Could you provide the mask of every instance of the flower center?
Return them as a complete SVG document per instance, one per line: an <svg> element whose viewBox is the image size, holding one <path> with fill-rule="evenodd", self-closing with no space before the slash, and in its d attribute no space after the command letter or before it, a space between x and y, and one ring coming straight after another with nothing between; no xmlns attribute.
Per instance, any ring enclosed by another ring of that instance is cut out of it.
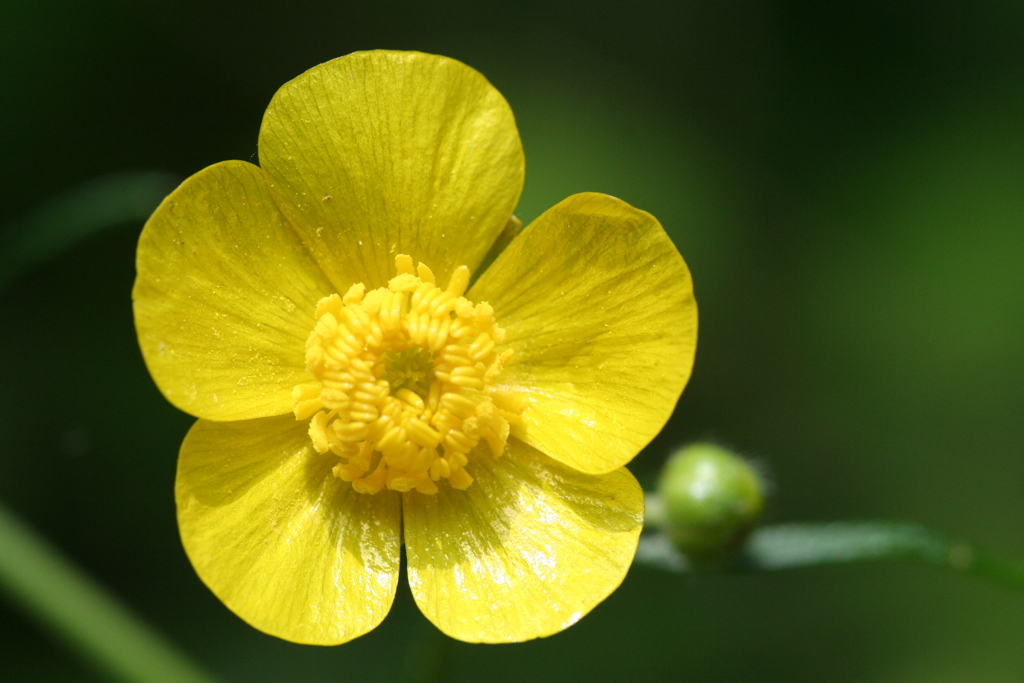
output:
<svg viewBox="0 0 1024 683"><path fill-rule="evenodd" d="M404 351L387 350L383 355L385 362L384 378L388 381L393 393L401 389L408 389L421 396L428 396L431 383L435 377L433 370L433 354L427 349L417 346Z"/></svg>
<svg viewBox="0 0 1024 683"><path fill-rule="evenodd" d="M512 350L497 351L505 336L489 303L474 304L463 297L470 278L467 266L456 268L446 289L439 288L430 269L422 263L414 270L411 256L399 255L396 259L397 275L384 287L367 292L363 283L354 284L342 298L337 293L320 300L316 309L317 322L306 343L306 365L317 382L295 386L293 395L296 420L309 420L309 435L316 451L335 454L342 460L332 468L335 476L350 483L357 492L373 494L385 487L398 491L438 492L437 482L445 478L452 487L465 490L473 480L466 470L471 450L484 439L495 456L502 456L510 427L522 411L513 398L493 386Z"/></svg>

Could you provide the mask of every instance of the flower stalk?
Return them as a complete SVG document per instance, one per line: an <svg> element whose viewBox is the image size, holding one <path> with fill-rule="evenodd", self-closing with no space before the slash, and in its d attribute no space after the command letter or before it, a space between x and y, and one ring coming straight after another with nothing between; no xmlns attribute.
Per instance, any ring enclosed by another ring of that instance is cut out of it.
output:
<svg viewBox="0 0 1024 683"><path fill-rule="evenodd" d="M789 523L763 526L753 531L728 564L717 566L717 570L741 573L765 572L886 560L916 560L987 580L1011 588L1024 589L1024 562L1008 559L916 523L892 521L837 521L820 523ZM658 493L646 492L647 506L650 513L645 518L645 530L655 530L641 537L635 563L675 573L684 573L703 568L678 550L662 530L665 523L664 505Z"/></svg>

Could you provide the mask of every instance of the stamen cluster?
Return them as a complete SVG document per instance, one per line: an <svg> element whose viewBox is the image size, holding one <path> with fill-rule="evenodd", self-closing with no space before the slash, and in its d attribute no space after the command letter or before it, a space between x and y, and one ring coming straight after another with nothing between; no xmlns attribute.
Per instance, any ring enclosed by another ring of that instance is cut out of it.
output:
<svg viewBox="0 0 1024 683"><path fill-rule="evenodd" d="M493 386L512 350L497 351L505 332L495 321L493 308L487 303L474 304L463 297L469 281L469 270L464 265L455 270L446 289L439 288L430 269L421 262L415 270L410 256L400 254L396 259L397 275L384 287L367 292L363 283L354 284L343 297L334 294L319 301L316 311L317 322L306 344L306 366L317 382L295 386L293 393L295 419L309 421L309 435L318 453L332 452L342 459L332 472L361 493L376 493L383 488L429 494L438 492L437 482L445 478L454 488L465 489L474 481L465 469L472 449L484 439L495 456L502 455L511 425L521 411Z"/></svg>

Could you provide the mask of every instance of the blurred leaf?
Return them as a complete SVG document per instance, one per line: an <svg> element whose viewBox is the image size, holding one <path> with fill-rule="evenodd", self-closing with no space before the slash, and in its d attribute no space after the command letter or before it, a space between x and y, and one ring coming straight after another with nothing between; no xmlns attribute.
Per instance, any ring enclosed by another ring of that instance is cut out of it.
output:
<svg viewBox="0 0 1024 683"><path fill-rule="evenodd" d="M125 172L100 177L73 188L52 198L37 209L0 232L0 289L24 272L104 230L129 222L146 220L162 199L172 191L180 181L175 175L162 172Z"/></svg>

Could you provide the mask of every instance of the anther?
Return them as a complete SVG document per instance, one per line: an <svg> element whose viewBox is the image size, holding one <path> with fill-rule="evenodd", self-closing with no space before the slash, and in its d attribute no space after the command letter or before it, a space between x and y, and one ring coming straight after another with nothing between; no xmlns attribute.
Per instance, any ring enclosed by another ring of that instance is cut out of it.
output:
<svg viewBox="0 0 1024 683"><path fill-rule="evenodd" d="M455 269L450 279L447 291L455 296L460 297L464 294L468 286L470 277L470 272L468 267L463 265Z"/></svg>
<svg viewBox="0 0 1024 683"><path fill-rule="evenodd" d="M293 392L294 412L297 420L309 420L309 435L314 449L342 460L331 471L359 492L373 494L386 487L395 491L434 494L443 479L454 488L464 489L474 481L466 469L478 444L484 440L495 455L502 455L509 432L509 422L518 418L521 406L493 386L511 350L498 351L504 335L487 303L474 304L463 297L469 282L469 268L456 267L445 290L440 289L430 268L421 263L414 269L411 257L400 254L396 259L397 275L384 287L369 291L357 282L341 297L335 294L320 300L316 309L317 322L306 343L306 365L317 382L297 386ZM492 396L503 402L494 406Z"/></svg>

